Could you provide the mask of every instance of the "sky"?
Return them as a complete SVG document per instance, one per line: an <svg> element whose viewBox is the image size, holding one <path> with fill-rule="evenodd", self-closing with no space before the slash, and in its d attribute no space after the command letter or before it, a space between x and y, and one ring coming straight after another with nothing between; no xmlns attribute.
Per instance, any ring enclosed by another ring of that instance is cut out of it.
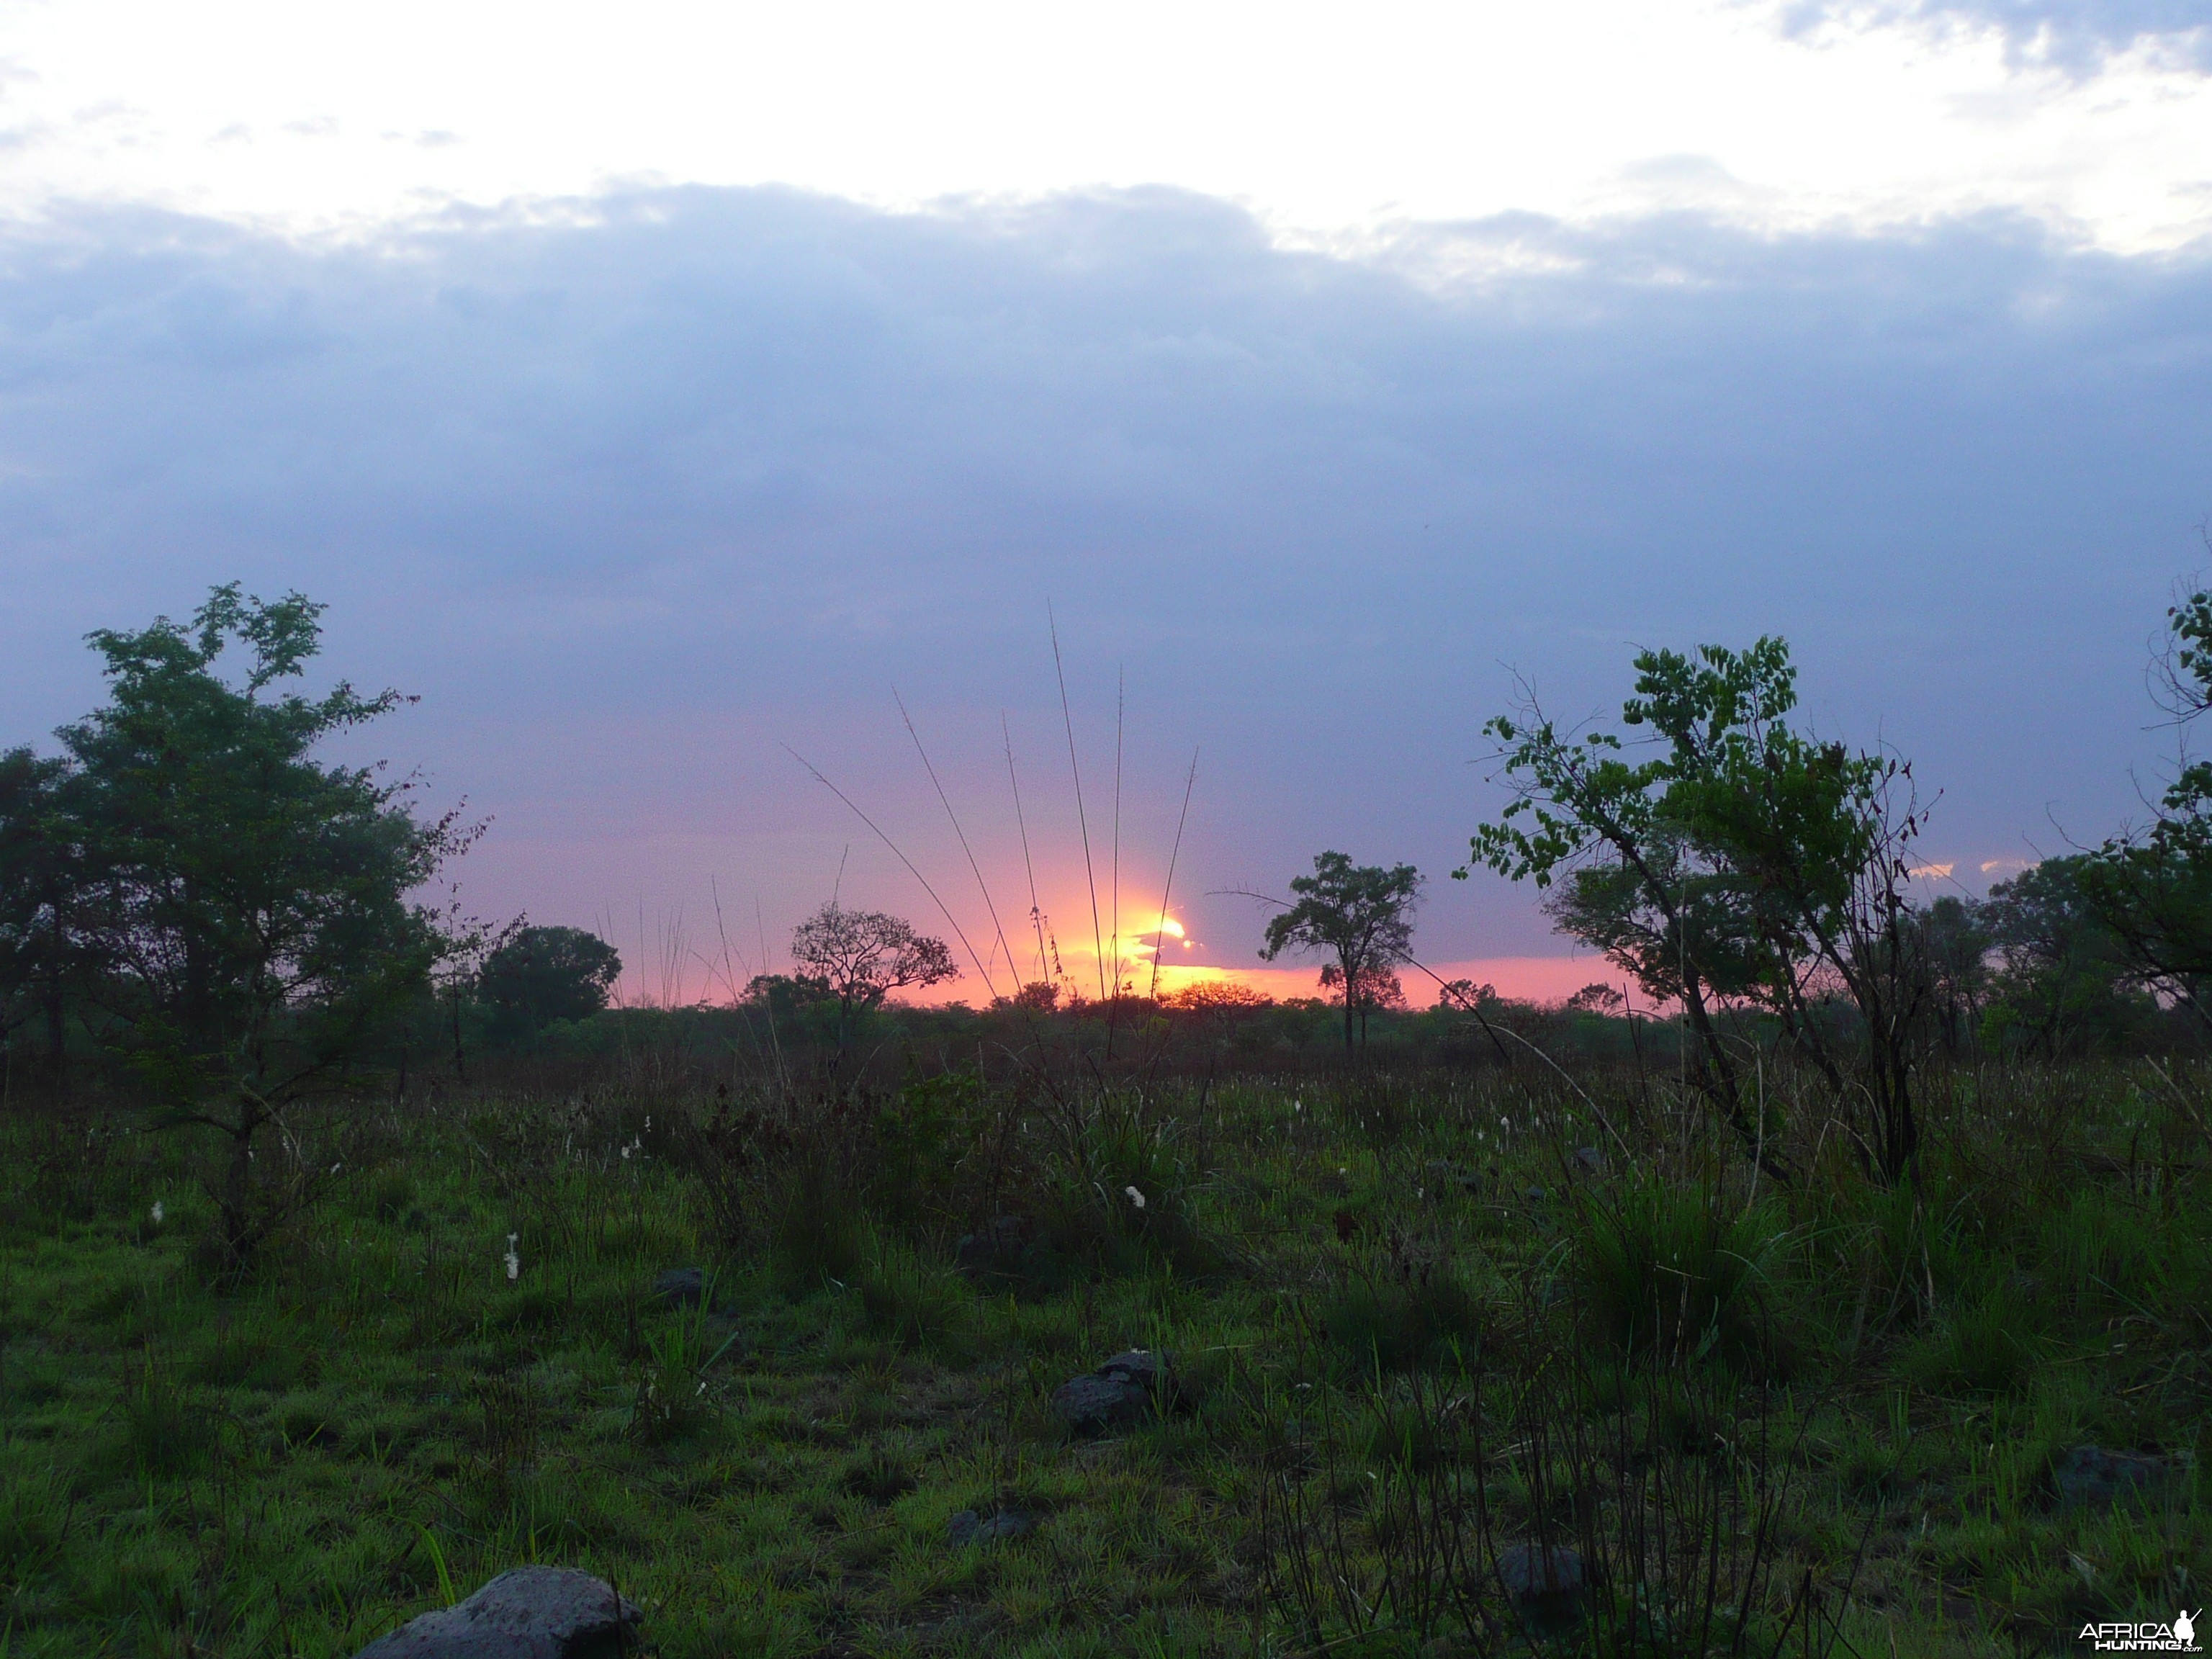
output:
<svg viewBox="0 0 2212 1659"><path fill-rule="evenodd" d="M2212 446L2212 6L2177 0L1361 6L200 5L0 3L0 742L38 741L101 696L85 631L185 613L219 580L326 601L326 672L420 696L362 741L491 824L456 873L479 913L599 927L625 952L630 996L697 995L786 959L790 927L833 893L961 938L968 999L1035 975L1030 882L1072 977L1116 931L1183 967L1255 972L1263 904L1326 847L1428 875L1418 947L1431 966L1548 997L1609 974L1555 937L1526 890L1448 876L1498 795L1480 726L1529 691L1567 720L1618 712L1636 648L1787 636L1820 731L1909 755L1934 804L1925 853L1964 891L2137 818L2174 750L2145 692L2146 654L2174 582L2207 562Z"/></svg>

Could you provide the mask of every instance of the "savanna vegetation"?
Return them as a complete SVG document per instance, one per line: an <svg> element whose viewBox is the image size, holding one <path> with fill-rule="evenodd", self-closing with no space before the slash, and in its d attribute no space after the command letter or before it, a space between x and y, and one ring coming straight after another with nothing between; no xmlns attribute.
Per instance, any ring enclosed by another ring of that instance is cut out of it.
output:
<svg viewBox="0 0 2212 1659"><path fill-rule="evenodd" d="M617 952L576 929L484 926L426 897L476 830L416 811L407 779L323 759L325 738L374 720L395 697L293 690L315 651L316 607L219 590L190 623L98 635L112 696L52 749L0 756L0 1655L341 1655L518 1563L585 1565L645 1607L642 1651L666 1655L1887 1655L2075 1650L2084 1623L2193 1612L2212 1559L2202 1478L2212 1376L2212 1092L2200 992L2212 940L2212 771L2179 766L2151 823L1966 898L1915 875L1924 805L1907 763L1805 730L1784 646L1640 656L1620 731L1564 732L1532 707L1492 722L1508 811L1474 830L1468 863L1537 884L1560 928L1602 951L1625 980L1541 1010L1461 983L1413 1010L1419 872L1323 853L1278 905L1266 945L1318 958L1320 996L1279 1004L1229 988L1088 997L1054 973L987 1006L907 1007L897 993L955 976L952 951L900 918L824 905L793 940L793 973L750 979L710 1006L612 1006ZM2177 605L2162 684L2185 720L2212 687L2212 598ZM1164 1358L1122 1410L1075 1410L1060 1386L1135 1348Z"/></svg>

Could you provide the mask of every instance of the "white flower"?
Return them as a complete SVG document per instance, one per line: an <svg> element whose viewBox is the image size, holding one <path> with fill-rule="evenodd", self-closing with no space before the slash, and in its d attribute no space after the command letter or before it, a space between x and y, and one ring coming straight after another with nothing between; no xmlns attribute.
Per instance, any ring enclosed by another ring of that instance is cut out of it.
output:
<svg viewBox="0 0 2212 1659"><path fill-rule="evenodd" d="M1125 1193L1135 1208L1141 1210L1146 1206L1146 1200L1145 1196L1133 1184L1125 1187Z"/></svg>
<svg viewBox="0 0 2212 1659"><path fill-rule="evenodd" d="M151 1219L154 1224L158 1225L161 1224L165 1217L164 1203L157 1200L151 1206Z"/></svg>
<svg viewBox="0 0 2212 1659"><path fill-rule="evenodd" d="M507 1237L507 1248L503 1258L508 1281L512 1283L519 1279L520 1264L517 1247L520 1234L511 1233Z"/></svg>

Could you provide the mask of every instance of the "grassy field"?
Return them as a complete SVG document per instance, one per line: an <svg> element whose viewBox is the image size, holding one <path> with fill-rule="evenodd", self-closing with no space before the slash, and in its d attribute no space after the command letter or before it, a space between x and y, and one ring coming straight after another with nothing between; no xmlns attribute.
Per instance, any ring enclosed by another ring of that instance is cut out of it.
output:
<svg viewBox="0 0 2212 1659"><path fill-rule="evenodd" d="M1928 1145L1913 1184L1871 1184L1809 1091L1772 1079L1761 1118L1794 1178L1757 1180L1681 1091L1606 1072L1565 1081L1541 1068L1192 1081L915 1077L898 1091L781 1090L632 1065L572 1093L466 1089L333 1106L257 1148L267 1202L295 1211L243 1281L221 1281L205 1245L215 1150L110 1104L12 1106L0 1149L0 1656L337 1655L526 1561L589 1566L645 1607L647 1650L664 1656L988 1654L1936 1653L2074 1650L2085 1620L2172 1617L2212 1601L2212 1529L2199 1480L2212 1388L2212 1227L2202 1079L2143 1066L1957 1073L1929 1080ZM1170 1352L1173 1379L1144 1422L1081 1436L1054 1415L1053 1388L1131 1346ZM1572 1545L1597 1581L1577 1618L1514 1601L1496 1567L1529 1540ZM2118 1502L2072 1502L2054 1469L2082 1444L2158 1458ZM959 1269L957 1242L1000 1216L1027 1245ZM656 1297L659 1273L696 1265L712 1276L699 1308ZM960 1511L1018 1515L1018 1536L954 1542Z"/></svg>

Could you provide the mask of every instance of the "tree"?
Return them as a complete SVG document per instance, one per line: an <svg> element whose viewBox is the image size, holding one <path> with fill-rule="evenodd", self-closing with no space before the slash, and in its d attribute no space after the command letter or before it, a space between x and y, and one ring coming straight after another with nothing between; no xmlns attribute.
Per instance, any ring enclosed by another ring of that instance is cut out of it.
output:
<svg viewBox="0 0 2212 1659"><path fill-rule="evenodd" d="M1364 1047L1369 1014L1381 1008L1403 1012L1409 1005L1397 975L1387 968L1374 965L1362 970L1347 991L1345 977L1338 964L1328 963L1321 970L1320 983L1328 1002L1344 1004L1358 1011L1359 1045Z"/></svg>
<svg viewBox="0 0 2212 1659"><path fill-rule="evenodd" d="M1994 1041L2056 1060L2088 1049L2117 1047L2154 1017L2154 1006L2133 984L2136 978L2125 945L2106 923L2100 904L2084 890L2083 877L2100 867L2094 854L2047 860L2014 878L1994 885L1981 915L1999 963L1990 989L1987 1023Z"/></svg>
<svg viewBox="0 0 2212 1659"><path fill-rule="evenodd" d="M425 823L410 811L410 783L313 758L319 743L384 715L403 701L392 690L365 699L343 681L319 699L274 690L317 654L321 608L295 592L271 603L246 598L235 584L216 588L185 627L162 617L139 632L92 634L110 685L110 703L59 733L75 772L69 836L86 850L77 924L99 968L88 983L108 1030L164 1102L162 1121L211 1127L229 1139L228 1172L216 1195L231 1265L242 1267L279 1212L256 1208L252 1163L257 1133L303 1097L342 1086L386 1022L418 1000L434 967L458 945L450 927L410 897L475 836L453 813ZM222 678L217 663L234 648L247 658L242 684Z"/></svg>
<svg viewBox="0 0 2212 1659"><path fill-rule="evenodd" d="M917 933L907 921L888 914L845 909L834 898L794 930L791 951L795 963L810 976L825 983L838 1003L837 1039L841 1048L848 1039L854 1016L876 1008L895 990L930 987L960 976L945 941Z"/></svg>
<svg viewBox="0 0 2212 1659"><path fill-rule="evenodd" d="M1601 982L1593 982L1586 985L1565 1000L1565 1007L1571 1012L1607 1018L1617 1017L1625 1011L1626 1000L1623 994L1613 986Z"/></svg>
<svg viewBox="0 0 2212 1659"><path fill-rule="evenodd" d="M1698 1085L1723 1113L1746 1149L1781 1175L1746 1106L1735 1059L1715 1015L1736 1004L1770 1011L1844 1099L1864 1099L1869 1109L1854 1132L1867 1163L1893 1181L1912 1159L1918 1139L1911 1089L1924 978L1918 968L1907 899L1908 850L1922 821L1907 763L1817 739L1791 726L1796 676L1784 641L1764 637L1743 652L1708 645L1692 659L1671 651L1640 652L1622 723L1652 731L1655 755L1632 764L1614 733L1562 734L1536 706L1488 722L1512 798L1497 822L1477 828L1470 862L1558 890L1547 906L1559 925L1635 975L1648 995L1680 1003L1697 1046ZM1855 1003L1863 1043L1856 1087L1844 1077L1822 1008L1840 993Z"/></svg>
<svg viewBox="0 0 2212 1659"><path fill-rule="evenodd" d="M613 946L590 932L567 927L525 927L489 954L477 976L477 994L495 1009L498 1028L506 1032L526 1035L556 1021L582 1020L605 1009L622 969L621 958Z"/></svg>
<svg viewBox="0 0 2212 1659"><path fill-rule="evenodd" d="M74 902L82 882L82 858L69 826L67 799L74 781L69 763L20 747L0 753L0 1045L8 1044L16 1029L35 1023L42 1025L52 1073L58 1081L64 1076L69 994L80 962Z"/></svg>
<svg viewBox="0 0 2212 1659"><path fill-rule="evenodd" d="M2176 775L2161 794L2150 825L2110 838L2069 868L2081 898L2097 911L2135 981L2212 1023L2212 762L2189 761L2185 749ZM2212 588L2200 587L2179 599L2168 611L2169 638L2154 667L2159 701L2174 726L2185 730L2212 706Z"/></svg>
<svg viewBox="0 0 2212 1659"><path fill-rule="evenodd" d="M1323 984L1352 988L1343 1000L1345 1042L1347 1055L1353 1051L1356 1030L1364 1035L1364 1013L1382 985L1376 977L1411 959L1412 924L1422 878L1413 866L1355 866L1346 854L1329 850L1315 856L1313 875L1295 878L1289 885L1297 900L1268 921L1260 957L1272 962L1285 949L1333 955L1336 961L1323 973Z"/></svg>
<svg viewBox="0 0 2212 1659"><path fill-rule="evenodd" d="M1929 980L1930 1008L1944 1049L1954 1056L1971 1048L1977 1037L1990 987L1989 957L1995 943L1988 927L1984 906L1970 899L1945 895L1917 912L1915 920L1921 940L1921 955Z"/></svg>

